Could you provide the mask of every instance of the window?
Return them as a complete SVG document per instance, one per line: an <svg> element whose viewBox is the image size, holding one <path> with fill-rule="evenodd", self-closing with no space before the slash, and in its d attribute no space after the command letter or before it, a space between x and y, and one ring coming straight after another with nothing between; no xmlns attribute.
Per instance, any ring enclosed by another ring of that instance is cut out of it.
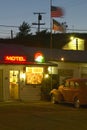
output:
<svg viewBox="0 0 87 130"><path fill-rule="evenodd" d="M85 82L85 86L87 86L87 82Z"/></svg>
<svg viewBox="0 0 87 130"><path fill-rule="evenodd" d="M69 87L69 82L67 80L65 83L65 87Z"/></svg>
<svg viewBox="0 0 87 130"><path fill-rule="evenodd" d="M74 82L72 80L70 83L70 87L74 88L72 87L74 87Z"/></svg>
<svg viewBox="0 0 87 130"><path fill-rule="evenodd" d="M43 77L43 67L26 67L26 83L29 84L41 84Z"/></svg>
<svg viewBox="0 0 87 130"><path fill-rule="evenodd" d="M75 82L75 88L78 88L79 87L79 83L77 82Z"/></svg>

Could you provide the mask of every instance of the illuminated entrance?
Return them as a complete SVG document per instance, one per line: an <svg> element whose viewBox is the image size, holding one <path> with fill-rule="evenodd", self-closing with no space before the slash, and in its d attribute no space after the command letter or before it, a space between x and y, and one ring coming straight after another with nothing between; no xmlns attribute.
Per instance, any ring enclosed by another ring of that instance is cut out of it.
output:
<svg viewBox="0 0 87 130"><path fill-rule="evenodd" d="M0 70L0 101L4 100L3 99L3 81L2 83L3 79L3 70Z"/></svg>
<svg viewBox="0 0 87 130"><path fill-rule="evenodd" d="M19 71L17 71L11 70L10 73L10 98L13 99L18 99L19 95L18 97L19 87L18 81L19 79Z"/></svg>

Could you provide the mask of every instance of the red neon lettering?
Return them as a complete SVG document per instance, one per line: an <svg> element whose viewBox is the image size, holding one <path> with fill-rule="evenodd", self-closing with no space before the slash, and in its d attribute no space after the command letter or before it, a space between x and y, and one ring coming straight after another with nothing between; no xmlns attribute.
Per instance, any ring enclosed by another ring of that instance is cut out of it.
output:
<svg viewBox="0 0 87 130"><path fill-rule="evenodd" d="M22 62L26 61L26 57L24 56L5 56L5 61L18 61Z"/></svg>

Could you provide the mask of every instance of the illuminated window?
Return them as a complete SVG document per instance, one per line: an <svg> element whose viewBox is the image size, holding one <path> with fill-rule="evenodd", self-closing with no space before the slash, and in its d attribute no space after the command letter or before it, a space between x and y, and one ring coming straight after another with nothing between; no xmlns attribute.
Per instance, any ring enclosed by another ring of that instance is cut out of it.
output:
<svg viewBox="0 0 87 130"><path fill-rule="evenodd" d="M26 83L29 84L41 84L43 77L43 67L26 67Z"/></svg>

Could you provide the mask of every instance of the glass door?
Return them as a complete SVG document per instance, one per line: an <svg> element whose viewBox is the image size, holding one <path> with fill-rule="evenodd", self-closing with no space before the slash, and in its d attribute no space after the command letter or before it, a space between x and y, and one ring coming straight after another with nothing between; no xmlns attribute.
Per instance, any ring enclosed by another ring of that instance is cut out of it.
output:
<svg viewBox="0 0 87 130"><path fill-rule="evenodd" d="M18 82L19 78L19 71L11 70L10 71L10 98L13 99L18 99L18 94L19 86Z"/></svg>

